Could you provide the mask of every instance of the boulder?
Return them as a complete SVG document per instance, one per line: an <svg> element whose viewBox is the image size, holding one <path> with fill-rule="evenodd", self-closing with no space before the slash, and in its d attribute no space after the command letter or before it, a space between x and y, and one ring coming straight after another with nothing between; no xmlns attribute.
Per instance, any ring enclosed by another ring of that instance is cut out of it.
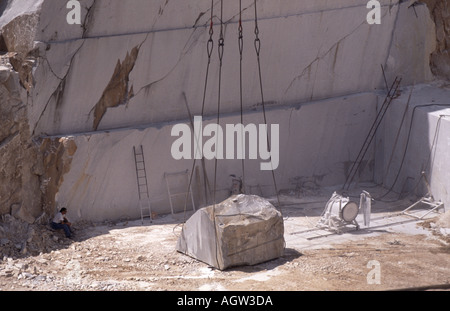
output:
<svg viewBox="0 0 450 311"><path fill-rule="evenodd" d="M282 215L269 201L257 196L239 194L231 197L221 203L203 208L196 212L184 225L176 247L178 251L194 258L218 269L223 270L231 267L247 265L254 265L281 257L284 252L285 243L284 238L284 224Z"/></svg>

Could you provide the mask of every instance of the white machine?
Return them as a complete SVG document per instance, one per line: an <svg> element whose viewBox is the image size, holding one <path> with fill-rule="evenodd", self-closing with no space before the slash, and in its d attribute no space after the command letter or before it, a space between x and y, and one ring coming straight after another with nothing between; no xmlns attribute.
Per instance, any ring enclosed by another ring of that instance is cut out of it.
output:
<svg viewBox="0 0 450 311"><path fill-rule="evenodd" d="M334 231L341 232L343 228L347 228L349 226L354 226L359 230L359 225L356 219L359 213L360 209L362 209L364 213L364 222L367 227L370 223L371 201L370 194L364 191L361 195L360 202L360 206L355 202L352 201L347 197L340 195L335 192L327 203L324 211L317 225L317 227Z"/></svg>

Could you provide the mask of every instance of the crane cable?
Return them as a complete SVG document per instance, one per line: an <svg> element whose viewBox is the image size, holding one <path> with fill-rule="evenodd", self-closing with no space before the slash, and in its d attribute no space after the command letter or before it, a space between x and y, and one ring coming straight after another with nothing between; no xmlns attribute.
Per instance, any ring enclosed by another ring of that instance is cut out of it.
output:
<svg viewBox="0 0 450 311"><path fill-rule="evenodd" d="M223 61L225 41L224 37L223 0L220 1L221 8L220 13L220 32L218 44L219 66L218 98L217 113L216 151L214 170L214 181L213 198L214 210L217 203L216 198L217 187L218 149L218 136L220 123L221 93ZM255 36L254 45L257 58L258 73L262 108L263 112L264 125L266 126L268 152L271 151L266 110L265 103L261 61L261 43L258 18L257 5L257 0L254 0L255 18ZM239 35L238 39L240 60L240 99L241 123L243 126L243 50L244 42L243 38L242 7L242 0L239 0ZM213 48L213 36L214 32L213 28L214 8L214 0L211 0L211 16L209 33L210 37L207 44L208 59L204 89L202 107L202 118L204 113L207 86ZM188 189L186 194L184 211L186 215L187 200L192 182L196 161L194 156L193 168L190 175ZM278 188L274 171L272 168L271 172L279 210L281 206ZM243 174L242 183L245 188L245 160L242 158L242 172ZM198 148L198 137L195 137L196 145ZM243 130L243 136L245 134Z"/></svg>
<svg viewBox="0 0 450 311"><path fill-rule="evenodd" d="M219 259L218 238L216 216L216 209L217 175L219 149L218 145L219 141L220 113L221 103L221 92L222 76L223 60L225 40L224 39L224 33L223 10L223 0L221 0L220 3L221 8L220 15L220 33L218 43L219 67L218 95L217 116L217 120L216 139L215 152L216 152L214 168L214 184L213 201L212 218L214 227L215 247L215 254L216 266L220 268Z"/></svg>
<svg viewBox="0 0 450 311"><path fill-rule="evenodd" d="M261 96L262 110L263 110L264 126L268 127L267 117L265 105L264 92L262 73L261 64L261 56L260 58L261 50L261 41L259 37L260 32L259 29L258 19L257 4L257 0L254 0L255 18L255 32L254 30L255 36L254 45L257 57L258 70L259 76L259 80ZM281 207L279 193L274 170L272 166L272 177L275 189L277 199L278 207L280 211ZM268 150L271 154L271 148L270 144L269 133L266 129L267 137L267 144ZM272 160L271 163L272 164Z"/></svg>
<svg viewBox="0 0 450 311"><path fill-rule="evenodd" d="M242 8L242 0L239 0L239 15L238 38L238 42L240 61L240 115L242 127L244 125L243 112L243 54L244 42L243 37ZM241 164L242 168L242 172L241 189L243 193L246 193L246 189L245 166L245 133L246 132L242 131L241 148L242 156L242 160Z"/></svg>
<svg viewBox="0 0 450 311"><path fill-rule="evenodd" d="M203 119L205 109L206 97L207 90L208 86L209 74L211 62L212 55L214 47L213 34L214 36L214 0L211 0L211 10L210 8L211 13L209 31L209 39L207 43L207 53L208 59L207 63L205 81L204 85L201 115ZM190 194L193 176L197 158L196 155L198 150L195 149L194 153L195 153L192 167L189 179L188 187L186 193L184 208L184 223L186 220L186 216L187 204L188 198ZM195 135L197 133L194 133L194 139L196 148L202 147L198 144L200 138ZM191 124L192 128L195 125ZM203 152L200 153L203 155ZM206 183L206 179L204 182Z"/></svg>

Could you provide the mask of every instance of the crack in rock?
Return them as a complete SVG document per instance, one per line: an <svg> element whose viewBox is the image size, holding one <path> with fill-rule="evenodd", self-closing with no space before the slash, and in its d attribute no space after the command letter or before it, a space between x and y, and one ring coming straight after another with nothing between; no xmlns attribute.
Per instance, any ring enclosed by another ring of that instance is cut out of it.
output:
<svg viewBox="0 0 450 311"><path fill-rule="evenodd" d="M94 18L93 14L91 17L91 13L96 4L96 0L93 0L91 6L87 7L86 8L87 13L82 25L83 32L82 34L82 38L87 38L89 29L89 25L92 23L91 18Z"/></svg>
<svg viewBox="0 0 450 311"><path fill-rule="evenodd" d="M37 128L48 108L50 104L52 99L55 99L56 103L56 108L59 108L62 104L62 99L64 95L65 86L66 84L66 80L72 68L75 58L83 46L85 42L84 40L74 53L71 58L67 70L62 78L58 77L50 66L50 64L46 58L41 58L45 60L50 70L60 82L48 100L37 121L32 134L34 136Z"/></svg>

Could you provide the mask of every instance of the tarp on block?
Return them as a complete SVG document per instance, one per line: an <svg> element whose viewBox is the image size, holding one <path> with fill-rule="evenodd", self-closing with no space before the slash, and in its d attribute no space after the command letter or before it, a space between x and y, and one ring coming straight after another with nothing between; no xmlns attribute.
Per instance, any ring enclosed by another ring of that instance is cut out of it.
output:
<svg viewBox="0 0 450 311"><path fill-rule="evenodd" d="M176 247L177 251L183 253L207 264L221 270L236 266L253 265L278 258L283 255L285 246L283 217L279 211L267 200L258 196L239 194L231 197L221 203L203 208L196 212L184 225Z"/></svg>

